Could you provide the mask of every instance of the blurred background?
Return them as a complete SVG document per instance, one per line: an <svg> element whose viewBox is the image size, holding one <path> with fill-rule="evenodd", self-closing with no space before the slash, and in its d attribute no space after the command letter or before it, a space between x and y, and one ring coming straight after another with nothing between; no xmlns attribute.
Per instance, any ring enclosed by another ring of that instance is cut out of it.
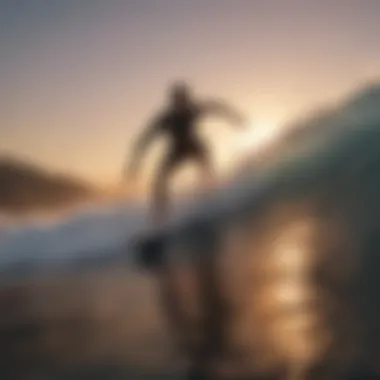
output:
<svg viewBox="0 0 380 380"><path fill-rule="evenodd" d="M220 378L322 379L379 378L379 357L378 248L378 227L380 147L380 51L378 47L380 4L377 0L348 1L254 0L159 0L75 0L0 0L0 348L1 378L18 379L159 379L184 378L192 350L180 348L177 342L208 334L199 327L199 315L207 313L201 299L216 283L229 312L224 313L212 308L207 312L239 354L208 362ZM163 104L167 85L179 78L191 84L198 98L216 97L227 100L248 115L248 129L237 130L216 119L207 120L199 129L211 148L220 181L218 187L201 195L195 168L187 168L174 179L173 188L177 202L174 222L165 233L173 263L165 277L144 272L135 266L131 243L137 234L148 239L149 219L148 200L153 171L165 148L165 141L158 142L149 154L141 178L120 183L123 166L128 161L133 143L145 124ZM173 326L166 316L159 290L166 287L176 290L169 300L182 310L181 326ZM211 270L202 274L202 259L210 252L203 235L218 242ZM201 280L217 271L220 276L208 285Z"/></svg>

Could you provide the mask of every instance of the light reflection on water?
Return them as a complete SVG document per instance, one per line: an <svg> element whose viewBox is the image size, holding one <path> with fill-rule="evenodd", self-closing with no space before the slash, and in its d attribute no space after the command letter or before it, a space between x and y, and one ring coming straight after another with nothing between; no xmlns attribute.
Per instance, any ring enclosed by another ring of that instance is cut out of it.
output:
<svg viewBox="0 0 380 380"><path fill-rule="evenodd" d="M248 248L251 265L246 265L243 257L240 269L245 270L247 280L243 281L244 285L236 292L244 294L240 297L246 297L247 281L253 282L250 300L241 311L241 320L237 322L240 339L250 346L262 351L259 361L267 361L269 367L283 363L294 376L303 368L307 366L317 353L316 341L313 336L318 329L318 316L313 304L314 295L312 286L309 282L309 273L312 262L312 241L314 229L314 219L305 219L302 215L301 219L293 219L284 223L278 223L270 221L266 229L266 235L263 241L256 241L254 235L252 245ZM237 269L236 282L242 277Z"/></svg>
<svg viewBox="0 0 380 380"><path fill-rule="evenodd" d="M302 378L302 371L306 369L318 354L318 343L316 335L320 333L320 318L318 310L313 302L316 296L310 278L310 271L313 261L313 254L312 241L315 230L315 221L310 218L292 221L282 228L280 232L273 241L272 249L269 254L267 264L275 271L277 278L272 278L265 291L267 299L272 299L276 309L272 323L270 335L277 352L286 359L290 368L290 378Z"/></svg>

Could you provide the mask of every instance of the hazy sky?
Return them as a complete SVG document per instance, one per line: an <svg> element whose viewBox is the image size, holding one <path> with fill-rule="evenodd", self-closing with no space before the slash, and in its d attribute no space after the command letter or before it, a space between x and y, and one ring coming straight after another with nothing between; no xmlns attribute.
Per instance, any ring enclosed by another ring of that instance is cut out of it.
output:
<svg viewBox="0 0 380 380"><path fill-rule="evenodd" d="M31 159L54 169L68 171L95 181L106 183L117 179L129 142L153 110L162 103L163 90L170 79L187 78L200 95L217 95L231 101L257 119L262 125L293 117L319 104L328 103L364 81L380 77L380 0L81 0L0 0L0 149L4 152ZM220 125L218 153L228 155L229 127Z"/></svg>

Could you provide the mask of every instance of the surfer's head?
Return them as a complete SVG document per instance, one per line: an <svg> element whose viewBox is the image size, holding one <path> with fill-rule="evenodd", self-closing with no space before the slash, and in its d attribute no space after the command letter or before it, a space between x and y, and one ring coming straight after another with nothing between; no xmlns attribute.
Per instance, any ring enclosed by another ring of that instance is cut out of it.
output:
<svg viewBox="0 0 380 380"><path fill-rule="evenodd" d="M175 83L171 85L169 89L169 93L170 103L175 107L181 108L187 106L191 101L192 96L190 86L184 82L175 82Z"/></svg>

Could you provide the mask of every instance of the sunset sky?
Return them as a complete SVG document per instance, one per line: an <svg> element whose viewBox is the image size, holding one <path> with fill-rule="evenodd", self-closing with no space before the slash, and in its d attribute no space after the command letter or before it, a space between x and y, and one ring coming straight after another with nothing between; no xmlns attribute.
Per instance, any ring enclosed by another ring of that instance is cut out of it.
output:
<svg viewBox="0 0 380 380"><path fill-rule="evenodd" d="M216 96L224 98L244 111L261 127L279 124L321 104L328 104L364 82L380 78L380 0L0 0L0 152L31 160L54 170L66 171L99 183L116 182L131 140L162 101L166 85L173 79L183 78L189 81L200 96ZM236 132L221 124L210 127L214 134L214 145L218 159L226 159L237 152Z"/></svg>

